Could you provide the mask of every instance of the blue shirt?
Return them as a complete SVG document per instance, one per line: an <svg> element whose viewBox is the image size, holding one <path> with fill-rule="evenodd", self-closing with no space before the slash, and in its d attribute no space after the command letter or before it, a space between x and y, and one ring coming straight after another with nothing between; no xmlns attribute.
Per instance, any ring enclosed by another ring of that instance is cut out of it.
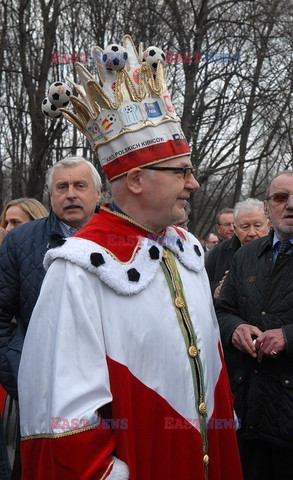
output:
<svg viewBox="0 0 293 480"><path fill-rule="evenodd" d="M64 222L60 220L59 219L59 224L61 229L64 236L64 238L70 237L77 233L77 229L74 229L76 228L70 226Z"/></svg>
<svg viewBox="0 0 293 480"><path fill-rule="evenodd" d="M275 263L278 253L276 246L277 242L281 241L277 236L275 232L274 231L273 244L273 262ZM292 246L293 246L293 238L292 238L288 240L290 240ZM289 251L288 249L288 253L292 252L292 248Z"/></svg>

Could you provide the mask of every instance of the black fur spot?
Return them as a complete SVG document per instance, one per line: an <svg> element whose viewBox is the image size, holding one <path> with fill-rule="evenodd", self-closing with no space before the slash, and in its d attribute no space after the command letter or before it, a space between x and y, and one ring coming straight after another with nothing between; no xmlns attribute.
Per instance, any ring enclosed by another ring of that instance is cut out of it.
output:
<svg viewBox="0 0 293 480"><path fill-rule="evenodd" d="M138 282L140 277L140 273L134 268L127 270L127 273L129 281L134 282Z"/></svg>
<svg viewBox="0 0 293 480"><path fill-rule="evenodd" d="M201 252L198 246L196 245L194 245L194 249L196 254L199 256L201 256Z"/></svg>
<svg viewBox="0 0 293 480"><path fill-rule="evenodd" d="M49 239L48 246L49 250L50 248L54 248L62 246L66 241L66 239L57 234L52 234Z"/></svg>
<svg viewBox="0 0 293 480"><path fill-rule="evenodd" d="M183 243L182 243L181 239L178 238L176 242L176 243L182 253L184 250Z"/></svg>
<svg viewBox="0 0 293 480"><path fill-rule="evenodd" d="M149 254L151 259L154 260L160 259L159 258L159 249L155 246L153 245L149 250Z"/></svg>
<svg viewBox="0 0 293 480"><path fill-rule="evenodd" d="M98 267L104 264L105 262L105 261L102 254L100 253L92 253L90 256L90 260L93 266Z"/></svg>

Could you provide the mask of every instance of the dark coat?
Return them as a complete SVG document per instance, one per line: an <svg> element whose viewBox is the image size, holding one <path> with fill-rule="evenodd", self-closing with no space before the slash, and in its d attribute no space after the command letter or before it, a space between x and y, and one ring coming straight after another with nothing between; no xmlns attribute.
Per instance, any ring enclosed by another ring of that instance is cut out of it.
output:
<svg viewBox="0 0 293 480"><path fill-rule="evenodd" d="M24 338L33 309L37 300L45 272L43 265L44 256L47 250L63 236L58 219L52 211L48 217L36 220L20 226L14 229L6 236L0 249L0 383L14 399L17 395L17 375ZM16 328L10 323L14 316L17 322Z"/></svg>
<svg viewBox="0 0 293 480"><path fill-rule="evenodd" d="M221 242L217 246L210 250L206 256L205 265L209 279L211 288L213 294L220 281L224 277L225 271L229 270L234 254L241 246L240 242L237 236L233 235L231 239Z"/></svg>
<svg viewBox="0 0 293 480"><path fill-rule="evenodd" d="M235 254L229 272L217 303L217 312L223 344L228 348L236 350L231 343L231 336L235 328L242 323L248 323L256 326L263 331L276 328L282 328L286 341L286 349L273 359L266 356L260 364L248 354L237 352L241 361L232 383L232 389L235 396L235 409L241 423L239 434L242 438L260 439L280 446L293 448L293 257L292 253L278 258L273 266L272 240L273 236L273 231L269 236L258 239L241 248Z"/></svg>

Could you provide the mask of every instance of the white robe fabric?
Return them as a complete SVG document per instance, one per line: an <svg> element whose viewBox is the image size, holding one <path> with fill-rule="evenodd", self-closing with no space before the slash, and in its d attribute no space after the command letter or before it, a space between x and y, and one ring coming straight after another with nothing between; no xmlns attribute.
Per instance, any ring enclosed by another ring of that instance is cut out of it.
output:
<svg viewBox="0 0 293 480"><path fill-rule="evenodd" d="M128 442L130 430L136 434L131 418L123 416L124 411L119 406L119 398L113 398L112 388L116 391L115 383L124 372L134 383L157 399L159 408L164 408L165 435L176 412L200 438L200 425L197 394L190 358L161 264L164 243L175 255L177 268L181 278L202 364L207 423L215 416L215 391L223 369L218 325L213 306L208 279L204 267L204 254L198 241L190 234L184 234L183 249L178 246L178 232L171 227L167 231L164 241L159 244L154 240L142 237L131 263L120 263L113 254L94 242L80 238L69 238L64 245L48 252L45 261L47 267L51 265L42 285L41 293L30 322L24 345L19 374L19 387L21 434L23 439L54 438L69 432L78 434L85 426L100 424L100 408L110 404L114 405L117 431L116 454L124 461L122 469L129 463L130 479L137 480L146 478L159 479L154 466L148 477L141 472L149 467L135 464L132 455L127 458L124 444L119 449L119 442ZM100 254L105 262L95 267L91 261L91 254ZM130 268L140 273L139 281L130 281L128 274ZM107 478L128 478L128 474L115 472L114 467ZM151 259L149 251L153 245L159 250L159 258ZM127 398L128 393L122 388L118 396L126 403L134 400ZM154 413L146 411L149 425L154 417ZM142 449L149 449L148 442L141 439ZM186 480L194 478L191 472L185 474ZM202 467L197 478L204 479ZM212 477L217 480L226 478L219 475ZM193 449L192 445L186 445L186 449ZM184 433L171 431L172 435ZM161 441L159 432L157 442ZM155 433L157 426L152 427Z"/></svg>

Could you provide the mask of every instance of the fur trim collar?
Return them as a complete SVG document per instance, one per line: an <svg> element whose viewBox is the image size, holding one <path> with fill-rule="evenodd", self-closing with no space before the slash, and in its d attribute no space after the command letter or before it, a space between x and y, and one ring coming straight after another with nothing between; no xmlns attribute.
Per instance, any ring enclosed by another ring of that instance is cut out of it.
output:
<svg viewBox="0 0 293 480"><path fill-rule="evenodd" d="M154 239L140 236L136 236L136 241L133 247L133 252L130 258L126 261L122 261L115 255L113 251L90 240L78 237L74 237L68 238L62 246L49 250L46 255L44 261L44 266L47 270L51 263L58 258L62 258L78 265L99 277L101 281L117 292L118 294L129 295L137 294L148 286L154 278L160 266L163 252L163 247L170 249L184 266L191 271L198 272L204 268L204 254L201 245L193 235L178 228L172 227L168 227L164 236Z"/></svg>

